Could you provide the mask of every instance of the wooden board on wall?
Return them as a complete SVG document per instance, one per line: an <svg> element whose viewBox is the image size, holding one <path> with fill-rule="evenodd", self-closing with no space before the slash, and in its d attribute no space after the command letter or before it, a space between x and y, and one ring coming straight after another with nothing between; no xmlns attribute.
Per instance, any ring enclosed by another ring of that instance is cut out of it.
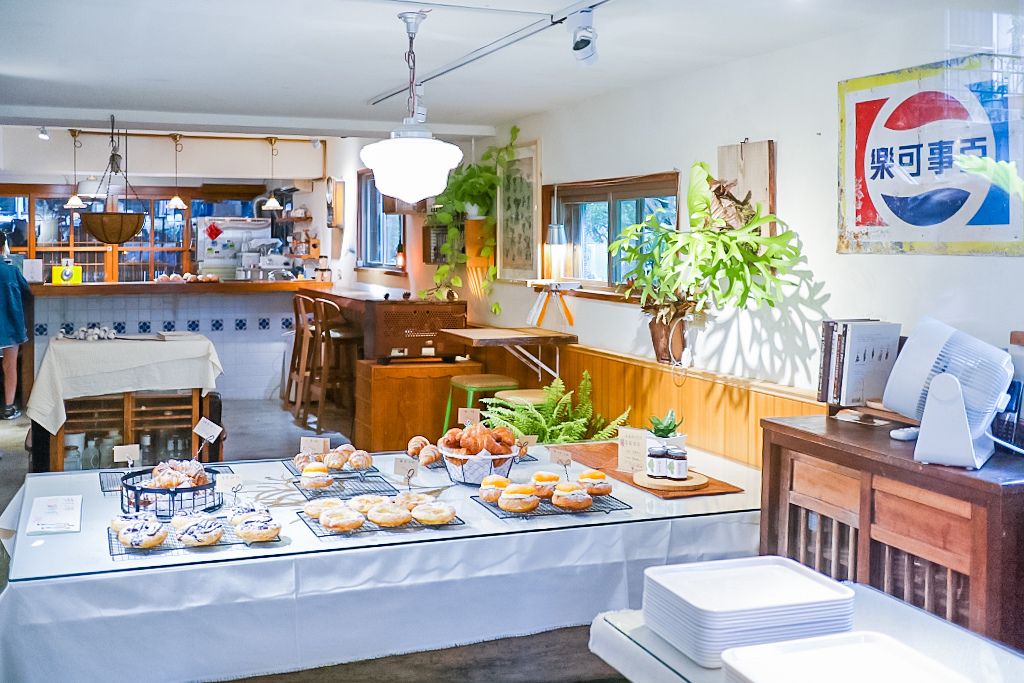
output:
<svg viewBox="0 0 1024 683"><path fill-rule="evenodd" d="M752 203L761 203L763 213L776 213L775 160L775 146L772 140L755 142L746 142L718 147L718 169L716 178L727 181L735 180L738 184L731 190L734 196L741 199L750 191Z"/></svg>

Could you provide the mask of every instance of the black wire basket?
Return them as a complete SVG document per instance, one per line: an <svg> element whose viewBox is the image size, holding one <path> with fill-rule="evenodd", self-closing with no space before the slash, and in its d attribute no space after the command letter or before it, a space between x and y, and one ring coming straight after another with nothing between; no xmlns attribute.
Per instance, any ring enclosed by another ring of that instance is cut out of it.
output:
<svg viewBox="0 0 1024 683"><path fill-rule="evenodd" d="M122 476L121 503L122 512L128 513L144 511L153 512L158 518L168 519L181 510L197 510L210 511L218 509L223 503L223 494L215 491L217 471L211 468L204 468L210 482L199 486L164 488L141 486L142 482L152 478L152 468L134 470Z"/></svg>

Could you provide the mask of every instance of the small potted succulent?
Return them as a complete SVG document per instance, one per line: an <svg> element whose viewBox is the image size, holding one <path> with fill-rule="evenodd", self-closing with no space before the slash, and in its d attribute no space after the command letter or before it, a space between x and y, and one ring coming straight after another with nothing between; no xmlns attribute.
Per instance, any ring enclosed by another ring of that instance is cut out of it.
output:
<svg viewBox="0 0 1024 683"><path fill-rule="evenodd" d="M669 409L665 417L660 419L656 416L651 415L650 419L651 427L648 431L662 446L677 446L681 448L685 448L686 442L686 434L681 434L678 430L682 425L684 418L678 419L673 409Z"/></svg>

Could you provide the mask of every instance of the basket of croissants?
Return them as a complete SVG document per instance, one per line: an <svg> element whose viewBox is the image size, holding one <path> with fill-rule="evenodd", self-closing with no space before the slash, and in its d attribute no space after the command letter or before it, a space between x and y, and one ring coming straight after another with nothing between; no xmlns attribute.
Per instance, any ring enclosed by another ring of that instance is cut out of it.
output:
<svg viewBox="0 0 1024 683"><path fill-rule="evenodd" d="M455 428L448 431L438 442L437 446L443 457L447 472L451 480L456 483L479 486L484 477L494 474L506 476L514 463L516 448L516 438L509 429L502 427L491 429L482 424L474 424L463 429Z"/></svg>

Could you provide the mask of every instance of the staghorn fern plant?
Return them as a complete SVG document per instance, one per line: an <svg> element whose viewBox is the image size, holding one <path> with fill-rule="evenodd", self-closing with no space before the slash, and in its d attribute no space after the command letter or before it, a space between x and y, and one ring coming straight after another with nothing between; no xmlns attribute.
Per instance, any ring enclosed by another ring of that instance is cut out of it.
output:
<svg viewBox="0 0 1024 683"><path fill-rule="evenodd" d="M602 417L594 414L592 402L592 382L589 372L585 371L576 393L576 406L572 405L574 392L567 392L563 381L558 377L548 386L544 388L544 401L536 406L494 398L482 399L489 408L481 413L490 428L502 426L509 428L517 437L536 434L539 443L558 444L586 440L606 440L616 435L619 426L625 423L630 413L630 408L607 425Z"/></svg>

